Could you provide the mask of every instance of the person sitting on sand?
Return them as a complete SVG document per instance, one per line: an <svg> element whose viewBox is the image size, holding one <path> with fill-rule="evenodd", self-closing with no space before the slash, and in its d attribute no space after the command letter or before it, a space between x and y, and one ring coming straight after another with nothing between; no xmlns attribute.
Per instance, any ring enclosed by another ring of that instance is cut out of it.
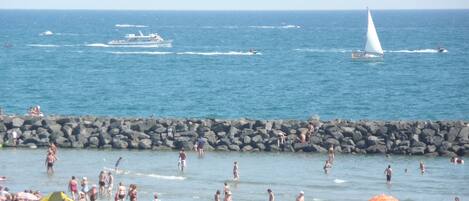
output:
<svg viewBox="0 0 469 201"><path fill-rule="evenodd" d="M296 201L304 201L304 192L302 191L301 190L298 196L297 195Z"/></svg>
<svg viewBox="0 0 469 201"><path fill-rule="evenodd" d="M275 197L271 189L267 189L267 191L269 195L269 201L275 201Z"/></svg>
<svg viewBox="0 0 469 201"><path fill-rule="evenodd" d="M330 160L326 160L323 168L326 175L327 174L328 174L330 168L332 168L332 164L328 161Z"/></svg>

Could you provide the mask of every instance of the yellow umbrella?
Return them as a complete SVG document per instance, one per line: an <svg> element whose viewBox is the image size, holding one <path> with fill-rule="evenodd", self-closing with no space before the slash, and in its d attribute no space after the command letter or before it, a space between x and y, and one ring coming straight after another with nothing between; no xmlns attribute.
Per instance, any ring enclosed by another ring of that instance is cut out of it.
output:
<svg viewBox="0 0 469 201"><path fill-rule="evenodd" d="M383 194L382 195L378 195L371 198L369 201L399 201L399 200L391 196L390 196Z"/></svg>
<svg viewBox="0 0 469 201"><path fill-rule="evenodd" d="M60 192L55 192L51 194L42 198L40 201L73 201L73 199L72 199L65 194L66 193Z"/></svg>

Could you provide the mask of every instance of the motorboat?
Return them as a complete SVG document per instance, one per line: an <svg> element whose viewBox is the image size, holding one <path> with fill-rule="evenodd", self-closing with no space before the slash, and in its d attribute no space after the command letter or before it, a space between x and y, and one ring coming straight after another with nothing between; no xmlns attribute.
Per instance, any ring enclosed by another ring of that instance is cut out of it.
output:
<svg viewBox="0 0 469 201"><path fill-rule="evenodd" d="M254 49L251 49L250 48L249 53L254 54L258 54L258 51Z"/></svg>
<svg viewBox="0 0 469 201"><path fill-rule="evenodd" d="M152 33L147 35L144 35L140 30L138 35L134 34L129 34L125 35L125 39L123 40L113 40L109 42L108 41L108 45L146 45L163 44L167 44L172 42L169 40L164 40L161 36L156 33Z"/></svg>
<svg viewBox="0 0 469 201"><path fill-rule="evenodd" d="M353 51L352 54L352 59L368 59L379 58L383 58L384 54L384 52L382 48L375 28L370 10L367 7L368 13L368 21L366 38L366 42L365 49L362 51Z"/></svg>
<svg viewBox="0 0 469 201"><path fill-rule="evenodd" d="M442 47L438 47L436 50L439 52L437 53L444 53L449 51L447 49Z"/></svg>

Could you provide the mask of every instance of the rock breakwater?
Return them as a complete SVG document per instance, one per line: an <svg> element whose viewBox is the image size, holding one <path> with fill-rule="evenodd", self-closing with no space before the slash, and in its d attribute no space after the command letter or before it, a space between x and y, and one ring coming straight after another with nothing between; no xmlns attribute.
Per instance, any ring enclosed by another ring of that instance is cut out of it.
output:
<svg viewBox="0 0 469 201"><path fill-rule="evenodd" d="M198 138L202 136L205 141L205 149L211 151L241 151L246 152L269 151L300 152L325 152L333 144L336 152L365 154L370 153L416 155L452 156L457 155L469 155L469 123L462 121L359 121L335 120L331 121L271 120L250 120L246 119L232 120L206 119L169 119L147 118L115 118L86 116L78 117L51 116L39 118L20 116L0 116L0 144L6 147L12 146L25 147L38 147L47 146L52 142L63 148L133 149L167 150L184 148L191 150ZM281 135L285 136L283 145L277 141ZM310 130L309 123L315 125L314 131L309 135ZM303 135L307 136L307 141L302 143L300 139Z"/></svg>

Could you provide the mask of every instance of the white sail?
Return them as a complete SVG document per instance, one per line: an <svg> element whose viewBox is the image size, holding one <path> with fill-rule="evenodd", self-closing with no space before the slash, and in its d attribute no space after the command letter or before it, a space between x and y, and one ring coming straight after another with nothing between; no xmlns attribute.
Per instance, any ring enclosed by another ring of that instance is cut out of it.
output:
<svg viewBox="0 0 469 201"><path fill-rule="evenodd" d="M367 39L365 48L365 52L370 53L372 53L383 54L383 50L379 41L379 39L373 22L371 14L369 8L368 11L368 22L367 35Z"/></svg>

